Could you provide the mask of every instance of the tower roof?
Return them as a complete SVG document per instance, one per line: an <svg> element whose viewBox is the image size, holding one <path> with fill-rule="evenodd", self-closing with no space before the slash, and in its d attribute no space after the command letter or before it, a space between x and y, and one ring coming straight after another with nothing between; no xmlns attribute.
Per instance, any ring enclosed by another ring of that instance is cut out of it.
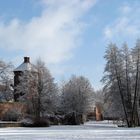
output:
<svg viewBox="0 0 140 140"><path fill-rule="evenodd" d="M28 57L24 57L24 62L15 69L14 72L18 71L22 71L22 72L24 71L28 71L37 72L37 71L36 67L32 64L30 62L30 58Z"/></svg>

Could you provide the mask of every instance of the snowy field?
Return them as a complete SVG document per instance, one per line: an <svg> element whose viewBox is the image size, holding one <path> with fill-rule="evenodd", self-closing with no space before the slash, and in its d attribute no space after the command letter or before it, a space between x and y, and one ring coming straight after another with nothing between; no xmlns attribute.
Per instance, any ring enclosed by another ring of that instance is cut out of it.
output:
<svg viewBox="0 0 140 140"><path fill-rule="evenodd" d="M84 125L78 126L54 126L46 128L0 128L0 140L132 140L140 140L140 128L119 128L115 125L111 123L108 124L105 120L104 122L89 122Z"/></svg>

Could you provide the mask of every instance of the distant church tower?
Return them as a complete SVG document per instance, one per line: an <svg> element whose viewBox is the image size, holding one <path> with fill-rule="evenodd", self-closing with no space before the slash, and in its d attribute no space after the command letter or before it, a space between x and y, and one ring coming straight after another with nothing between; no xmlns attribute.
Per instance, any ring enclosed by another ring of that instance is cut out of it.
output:
<svg viewBox="0 0 140 140"><path fill-rule="evenodd" d="M14 87L16 87L20 82L20 78L19 77L25 72L31 72L37 74L37 70L34 65L30 63L30 58L28 57L24 57L24 62L20 65L14 70ZM14 91L14 100L17 101L18 101L18 98L23 94L21 93L16 93L16 88Z"/></svg>

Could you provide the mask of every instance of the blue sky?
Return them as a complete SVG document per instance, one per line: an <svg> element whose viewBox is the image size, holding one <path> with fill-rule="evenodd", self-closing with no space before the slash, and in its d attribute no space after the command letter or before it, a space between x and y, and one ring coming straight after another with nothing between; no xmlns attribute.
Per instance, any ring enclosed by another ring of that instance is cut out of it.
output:
<svg viewBox="0 0 140 140"><path fill-rule="evenodd" d="M125 42L128 42L129 47L135 46L136 39L140 37L140 1L138 0L73 0L69 1L65 0L4 0L0 0L0 58L6 61L12 61L16 68L22 61L24 56L30 56L33 63L39 56L44 61L58 82L66 80L73 74L79 75L83 75L89 79L93 85L96 90L102 87L100 81L103 75L104 68L105 62L103 57L107 46L110 42L114 42L120 46Z"/></svg>

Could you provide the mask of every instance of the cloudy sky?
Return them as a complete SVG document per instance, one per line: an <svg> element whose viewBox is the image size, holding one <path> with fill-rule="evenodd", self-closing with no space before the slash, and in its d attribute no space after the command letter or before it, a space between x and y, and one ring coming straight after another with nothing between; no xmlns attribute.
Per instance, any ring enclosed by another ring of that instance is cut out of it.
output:
<svg viewBox="0 0 140 140"><path fill-rule="evenodd" d="M140 0L0 0L0 58L6 61L10 61L14 63L15 67L19 65L23 60L23 56L30 56L33 63L39 57L46 62L46 64L58 82L68 79L72 74L83 75L90 79L95 89L99 89L102 85L100 81L103 75L104 67L105 62L103 57L107 46L110 42L114 42L121 46L124 42L128 43L129 47L135 46L136 39L140 37Z"/></svg>

